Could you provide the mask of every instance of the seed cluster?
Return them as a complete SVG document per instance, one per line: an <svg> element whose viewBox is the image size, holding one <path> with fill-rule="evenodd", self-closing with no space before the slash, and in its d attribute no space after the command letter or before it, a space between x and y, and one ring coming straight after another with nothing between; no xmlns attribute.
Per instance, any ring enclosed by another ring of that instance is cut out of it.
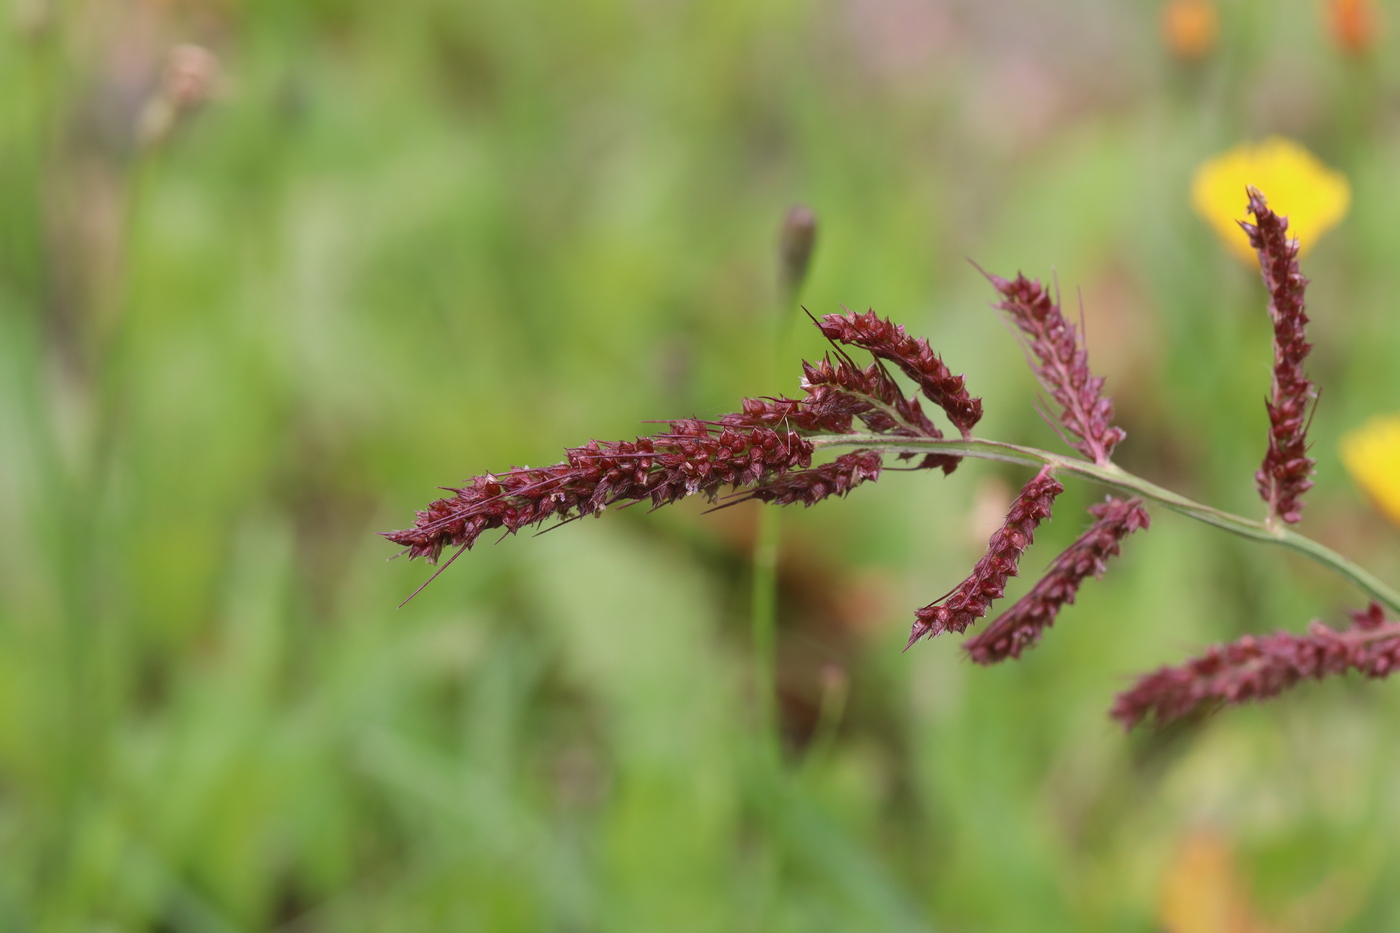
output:
<svg viewBox="0 0 1400 933"><path fill-rule="evenodd" d="M818 325L825 336L835 342L864 349L879 359L892 363L918 384L924 395L940 407L965 438L970 437L972 429L982 417L981 399L971 397L966 389L964 377L953 374L924 338L909 337L902 326L880 318L872 310L861 314L830 314L819 320Z"/></svg>
<svg viewBox="0 0 1400 933"><path fill-rule="evenodd" d="M1301 520L1301 495L1311 487L1314 462L1307 454L1306 431L1316 389L1303 372L1303 363L1312 348L1304 335L1308 320L1303 299L1308 280L1301 274L1297 260L1298 241L1287 236L1288 221L1270 210L1262 193L1249 187L1249 209L1256 223L1240 223L1258 253L1263 280L1270 293L1269 313L1274 327L1274 360L1271 399L1266 403L1270 425L1268 450L1256 475L1256 485L1271 514L1291 524Z"/></svg>
<svg viewBox="0 0 1400 933"><path fill-rule="evenodd" d="M1064 605L1073 604L1076 593L1085 579L1103 575L1108 558L1119 555L1121 540L1134 531L1149 528L1150 518L1139 499L1122 500L1109 496L1106 502L1089 507L1095 521L1071 546L1059 555L1032 589L990 624L981 634L967 640L963 646L973 661L985 665L1020 656L1022 651L1034 645L1051 625Z"/></svg>
<svg viewBox="0 0 1400 933"><path fill-rule="evenodd" d="M722 488L752 485L810 465L813 446L794 431L780 431L761 426L746 429L723 427L715 431L706 422L688 419L671 422L669 432L639 438L634 442L590 443L566 451L566 461L543 468L526 468L479 476L418 512L413 527L384 535L390 540L405 547L409 556L437 560L446 546L470 548L484 531L502 529L511 533L550 519L591 515L617 502L649 500L658 507L698 493L713 498Z"/></svg>
<svg viewBox="0 0 1400 933"><path fill-rule="evenodd" d="M878 480L882 467L882 459L879 453L867 450L845 454L828 463L788 473L758 487L743 497L742 502L751 499L779 505L787 505L800 502L806 507L831 496L843 496L853 488L867 481Z"/></svg>
<svg viewBox="0 0 1400 933"><path fill-rule="evenodd" d="M867 432L939 440L943 435L924 413L917 398L905 394L879 360L863 368L838 348L836 358L803 364L803 398L745 398L739 411L712 421L683 419L671 422L667 432L616 442L591 441L583 447L567 449L565 461L543 468L524 468L479 476L418 512L412 528L386 533L388 539L405 547L407 555L437 561L447 547L470 548L483 532L500 528L509 534L551 519L569 520L596 513L614 504L649 500L655 508L698 493L713 500L725 488L748 491L743 497L783 505L799 502L809 505L878 478L882 467L881 455L868 449L846 454L829 463L812 466L813 446L807 435L854 433L857 419ZM914 468L953 471L961 458L936 452L923 455ZM923 341L908 341L917 349L928 350ZM903 334L903 328L886 323L888 329ZM904 452L899 458L909 460L919 455ZM929 366L921 357L909 365Z"/></svg>
<svg viewBox="0 0 1400 933"><path fill-rule="evenodd" d="M1112 425L1113 407L1111 400L1103 394L1104 379L1093 375L1089 369L1087 351L1081 344L1082 336L1065 318L1059 305L1038 280L1029 280L1019 273L1014 281L984 273L1003 299L996 305L1021 332L1030 356L1034 358L1032 369L1044 388L1061 407L1060 425L1069 433L1068 443L1097 464L1107 464L1115 447L1126 435L1122 429Z"/></svg>
<svg viewBox="0 0 1400 933"><path fill-rule="evenodd" d="M1018 562L1023 552L1032 543L1037 525L1050 517L1054 500L1064 489L1053 477L1048 466L1027 483L1011 505L1005 522L989 539L987 552L975 565L971 574L947 596L917 611L907 648L922 637L937 635L947 631L961 632L986 614L992 602L1003 597L1008 578L1017 574Z"/></svg>
<svg viewBox="0 0 1400 933"><path fill-rule="evenodd" d="M1234 642L1209 649L1203 656L1176 667L1164 667L1142 678L1132 689L1119 696L1110 714L1128 729L1150 716L1160 726L1209 706L1235 704L1272 697L1308 678L1318 679L1355 670L1370 678L1386 678L1400 666L1400 622L1387 620L1381 606L1373 603L1365 610L1352 613L1353 626L1339 632L1315 620L1304 637L1284 632L1260 638L1248 635Z"/></svg>

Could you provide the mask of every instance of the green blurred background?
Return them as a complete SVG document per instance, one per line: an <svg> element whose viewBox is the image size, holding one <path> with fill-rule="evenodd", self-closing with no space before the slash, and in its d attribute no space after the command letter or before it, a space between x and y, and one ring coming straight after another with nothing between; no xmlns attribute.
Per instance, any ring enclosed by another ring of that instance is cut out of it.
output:
<svg viewBox="0 0 1400 933"><path fill-rule="evenodd" d="M1118 402L1126 468L1217 505L1258 515L1252 476L1263 450L1270 332L1257 273L1231 258L1187 205L1194 166L1232 144L1279 132L1302 141L1353 182L1352 214L1307 257L1321 404L1312 432L1320 471L1302 529L1400 582L1400 538L1349 484L1336 453L1340 433L1399 405L1400 58L1390 33L1365 57L1339 50L1312 0L1223 2L1218 45L1192 61L1171 54L1156 2L1096 0L572 0L167 0L9 0L0 35L0 930L62 931L1243 931L1173 922L1163 897L1209 902L1226 871L1192 874L1191 850L1210 839L1260 930L1400 929L1400 685L1337 681L1162 732L1121 733L1105 712L1133 675L1239 634L1340 618L1362 598L1308 564L1164 513L1021 663L973 669L950 638L901 652L913 611L960 581L1026 471L970 461L951 477L893 473L846 499L784 513L778 579L779 764L768 757L750 674L752 510L636 509L468 554L404 609L394 608L430 572L375 536L472 473L557 460L563 446L648 432L643 420L733 411L741 396L796 390L799 357L822 353L821 338L779 299L776 236L789 205L810 204L821 231L803 302L816 313L871 306L927 336L986 402L985 436L1056 448L1032 405L1036 388L968 256L1000 274L1057 275L1070 306L1082 298L1094 362ZM1076 534L1100 490L1074 483L1024 564L1033 574Z"/></svg>

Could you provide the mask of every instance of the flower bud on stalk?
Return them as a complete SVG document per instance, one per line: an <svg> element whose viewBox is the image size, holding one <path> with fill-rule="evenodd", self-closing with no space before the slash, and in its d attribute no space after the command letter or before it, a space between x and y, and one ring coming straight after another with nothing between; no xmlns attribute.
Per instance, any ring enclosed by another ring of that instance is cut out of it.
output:
<svg viewBox="0 0 1400 933"><path fill-rule="evenodd" d="M192 44L181 44L172 48L157 91L145 104L139 118L137 132L142 144L149 147L165 142L183 119L213 97L219 84L220 66L218 58L206 48Z"/></svg>
<svg viewBox="0 0 1400 933"><path fill-rule="evenodd" d="M780 237L779 248L780 283L785 309L795 304L805 282L816 243L817 231L816 214L806 205L796 205L789 209L785 217Z"/></svg>
<svg viewBox="0 0 1400 933"><path fill-rule="evenodd" d="M1161 12L1161 31L1163 40L1170 51L1179 58L1186 61L1195 61L1203 58L1216 47L1219 37L1219 17L1213 0L1168 0Z"/></svg>
<svg viewBox="0 0 1400 933"><path fill-rule="evenodd" d="M1364 57L1372 51L1380 38L1380 13L1375 0L1326 0L1326 19L1333 42L1340 51L1352 57Z"/></svg>

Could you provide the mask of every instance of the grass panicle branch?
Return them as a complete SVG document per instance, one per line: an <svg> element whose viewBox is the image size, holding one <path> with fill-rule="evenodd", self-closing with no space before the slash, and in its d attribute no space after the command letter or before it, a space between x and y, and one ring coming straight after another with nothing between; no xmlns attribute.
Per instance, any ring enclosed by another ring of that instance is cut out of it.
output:
<svg viewBox="0 0 1400 933"><path fill-rule="evenodd" d="M1387 619L1381 606L1373 602L1366 610L1352 612L1353 624L1340 632L1314 620L1306 636L1282 632L1261 638L1247 635L1234 642L1211 648L1202 656L1176 667L1164 667L1140 679L1134 687L1117 698L1111 715L1129 729L1150 716L1159 727L1206 708L1243 703L1275 696L1305 679L1321 679L1355 670L1370 678L1386 678L1400 666L1400 623Z"/></svg>
<svg viewBox="0 0 1400 933"><path fill-rule="evenodd" d="M877 358L894 364L919 386L925 397L941 408L966 439L983 415L981 399L970 396L966 389L964 376L953 374L924 338L909 337L902 326L878 317L872 310L864 313L829 314L820 319L818 325L824 335L833 342L862 348Z"/></svg>
<svg viewBox="0 0 1400 933"><path fill-rule="evenodd" d="M650 501L656 508L699 493L714 498L722 488L753 485L811 464L813 445L793 430L780 431L764 426L744 428L716 426L694 419L672 421L668 432L638 438L635 442L597 442L567 450L564 462L541 468L524 468L479 476L417 513L414 527L384 534L390 540L405 547L407 555L436 561L446 547L470 548L483 532L500 528L510 534L553 518L570 519L597 513L616 503Z"/></svg>
<svg viewBox="0 0 1400 933"><path fill-rule="evenodd" d="M1089 510L1096 520L1071 546L1059 555L1031 590L997 618L980 634L964 643L964 647L973 661L985 665L1020 656L1022 651L1034 645L1052 624L1063 605L1072 604L1080 585L1090 576L1101 577L1108 559L1119 554L1121 540L1132 532L1150 527L1150 519L1141 499L1124 500L1109 496L1105 502L1091 506Z"/></svg>
<svg viewBox="0 0 1400 933"><path fill-rule="evenodd" d="M1126 437L1124 430L1112 425L1113 409L1111 400L1103 394L1104 379L1093 375L1089 368L1087 350L1083 345L1083 335L1064 317L1059 304L1038 280L1030 280L1020 274L1012 281L982 271L1003 299L993 306L1004 312L1022 334L1029 354L1034 360L1032 369L1043 387L1062 408L1059 424L1070 434L1068 443L1096 464L1109 463L1114 447Z"/></svg>
<svg viewBox="0 0 1400 933"><path fill-rule="evenodd" d="M873 482L879 478L883 463L882 455L877 451L863 450L840 456L830 462L802 470L791 471L756 487L726 505L751 500L780 505L788 505L800 502L806 507L832 496L845 496L851 489L868 481Z"/></svg>
<svg viewBox="0 0 1400 933"><path fill-rule="evenodd" d="M1400 613L1400 593L1344 555L1292 529L1227 512L1192 499L1125 470L1114 463L1098 465L1086 460L1030 447L983 439L961 440L904 439L863 433L847 435L813 435L808 437L819 451L842 447L868 447L892 453L944 452L962 457L1035 467L1052 465L1060 475L1073 475L1147 500L1189 518L1253 541L1283 547L1305 557L1344 579L1393 612Z"/></svg>
<svg viewBox="0 0 1400 933"><path fill-rule="evenodd" d="M1270 427L1268 448L1256 478L1257 487L1268 508L1268 516L1292 524L1301 520L1302 496L1313 484L1311 479L1315 464L1307 454L1306 432L1317 391L1303 371L1303 364L1312 347L1304 335L1308 319L1303 301L1308 280L1301 274L1298 263L1299 241L1288 236L1288 221L1271 211L1263 194L1252 187L1248 189L1248 207L1256 223L1240 222L1258 256L1263 280L1270 293L1269 313L1274 327L1274 358L1271 397L1267 404Z"/></svg>
<svg viewBox="0 0 1400 933"><path fill-rule="evenodd" d="M592 442L566 451L566 460L544 468L518 468L498 474L482 474L417 513L413 527L384 534L411 557L437 561L446 548L471 548L483 532L500 529L510 534L550 519L570 520L597 513L614 504L650 501L654 508L700 493L713 501L723 489L751 490L746 497L782 505L802 501L807 506L831 495L845 495L852 487L879 477L881 455L866 450L812 468L812 445L807 435L852 433L858 419L867 432L911 439L942 439L942 434L923 412L917 399L906 395L878 361L862 368L840 350L834 363L830 358L803 365L803 398L745 398L740 410L711 422L693 418L670 422L669 431L620 442ZM872 324L873 315L849 315L850 333L884 335L884 353L892 354L903 370L907 366L925 374L927 382L942 366L923 341L905 337L902 326L879 322ZM980 411L980 403L967 399L959 377L945 376L945 402L956 412ZM951 473L959 461L958 456L941 452L926 452L915 466ZM963 392L957 405L946 400Z"/></svg>
<svg viewBox="0 0 1400 933"><path fill-rule="evenodd" d="M835 363L827 357L815 364L804 361L802 387L808 396L807 404L852 411L871 432L907 437L942 439L942 431L924 414L918 398L905 395L885 368L877 362L862 369L842 352ZM956 469L960 458L945 454L927 454L917 466L922 469L940 468L946 476ZM911 459L913 455L903 454L900 459Z"/></svg>
<svg viewBox="0 0 1400 933"><path fill-rule="evenodd" d="M1004 523L989 539L987 551L975 565L970 575L947 595L917 612L906 649L925 636L935 636L947 631L962 632L986 613L993 602L1003 596L1008 578L1017 575L1019 558L1033 541L1036 528L1050 518L1055 498L1063 491L1063 486L1052 476L1052 467L1046 465L1023 488L1011 505Z"/></svg>

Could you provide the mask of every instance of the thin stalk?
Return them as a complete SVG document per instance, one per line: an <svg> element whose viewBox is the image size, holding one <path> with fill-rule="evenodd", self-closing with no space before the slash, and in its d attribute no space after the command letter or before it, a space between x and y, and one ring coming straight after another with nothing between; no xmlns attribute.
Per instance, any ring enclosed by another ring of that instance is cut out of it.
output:
<svg viewBox="0 0 1400 933"><path fill-rule="evenodd" d="M1047 465L1151 500L1181 514L1247 538L1283 546L1307 557L1342 577L1394 612L1400 613L1400 594L1344 556L1316 541L1280 525L1250 519L1211 507L1154 484L1110 462L1102 465L1037 449L982 439L923 439L873 434L816 435L808 439L818 448L849 446L896 452L939 452L1031 466Z"/></svg>
<svg viewBox="0 0 1400 933"><path fill-rule="evenodd" d="M777 567L780 542L781 514L778 509L765 508L759 512L752 562L751 621L754 684L757 716L766 754L773 754L777 748L776 655Z"/></svg>
<svg viewBox="0 0 1400 933"><path fill-rule="evenodd" d="M756 712L762 752L767 762L776 770L779 762L779 733L776 666L777 567L779 558L782 516L779 509L759 509L751 565L751 629L753 676ZM787 214L780 232L778 259L779 300L769 321L767 370L768 382L783 369L784 349L790 339L802 285L805 279L815 237L815 219L806 208L795 208Z"/></svg>

